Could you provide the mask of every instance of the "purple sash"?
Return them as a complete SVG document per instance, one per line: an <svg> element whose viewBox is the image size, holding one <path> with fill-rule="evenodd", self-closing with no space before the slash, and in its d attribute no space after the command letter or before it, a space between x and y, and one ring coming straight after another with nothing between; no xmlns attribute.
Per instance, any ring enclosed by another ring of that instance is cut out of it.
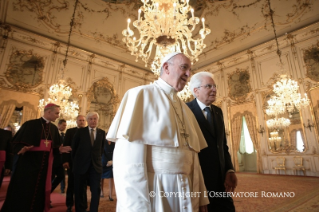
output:
<svg viewBox="0 0 319 212"><path fill-rule="evenodd" d="M6 151L4 150L0 150L0 177L2 173L2 169L6 160Z"/></svg>
<svg viewBox="0 0 319 212"><path fill-rule="evenodd" d="M45 191L45 212L49 211L50 209L50 203L51 185L52 187L51 180L52 171L53 157L53 152L51 148L51 144L52 142L53 141L49 140L42 139L40 142L40 146L31 148L29 151L46 151L50 152L49 157L47 174L46 178Z"/></svg>

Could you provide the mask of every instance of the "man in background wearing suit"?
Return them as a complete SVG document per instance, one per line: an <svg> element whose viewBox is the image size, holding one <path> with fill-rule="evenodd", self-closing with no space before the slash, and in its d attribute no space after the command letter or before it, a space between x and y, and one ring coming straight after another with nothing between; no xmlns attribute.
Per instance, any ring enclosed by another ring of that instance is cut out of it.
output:
<svg viewBox="0 0 319 212"><path fill-rule="evenodd" d="M52 168L52 181L51 194L55 189L62 181L65 177L64 169L63 166L62 161L62 157L60 153L56 153L54 156L54 158ZM63 143L65 135L64 131L65 131L67 125L65 119L60 119L58 122L58 128L60 136L61 142L62 143Z"/></svg>
<svg viewBox="0 0 319 212"><path fill-rule="evenodd" d="M228 150L222 111L219 107L211 104L216 100L216 85L213 79L213 74L206 72L201 72L192 76L190 83L190 87L195 99L187 104L194 114L205 138L208 145L208 148L203 149L199 154L199 158L205 183L207 190L210 203L208 206L208 211L235 211L234 203L231 197L214 197L215 192L233 192L237 185L237 180Z"/></svg>
<svg viewBox="0 0 319 212"><path fill-rule="evenodd" d="M84 191L83 187L85 186L87 181L90 187L91 197L90 212L98 212L98 208L100 195L100 185L102 170L102 157L104 142L106 139L106 134L104 130L97 128L97 124L99 119L98 113L94 112L88 112L87 117L88 127L78 129L75 134L72 143L73 172L74 176L75 207L76 212L82 212L86 210L81 203L83 203Z"/></svg>
<svg viewBox="0 0 319 212"><path fill-rule="evenodd" d="M73 164L71 154L62 154L63 168L67 169L68 179L68 185L66 193L66 200L67 212L71 212L74 204L74 177L72 169L73 168ZM65 137L63 145L66 146L72 146L72 140L78 128L83 128L87 125L86 124L85 116L81 115L78 115L76 121L77 127L71 128L66 131ZM84 198L83 200L84 208L87 208L87 197L86 192L87 186L85 185L83 189L84 189Z"/></svg>

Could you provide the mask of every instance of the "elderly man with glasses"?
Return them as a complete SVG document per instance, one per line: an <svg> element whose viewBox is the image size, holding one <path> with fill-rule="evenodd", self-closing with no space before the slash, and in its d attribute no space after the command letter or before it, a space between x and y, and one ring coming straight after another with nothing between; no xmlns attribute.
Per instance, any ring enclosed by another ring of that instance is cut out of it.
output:
<svg viewBox="0 0 319 212"><path fill-rule="evenodd" d="M195 99L187 104L194 114L209 147L204 149L199 154L200 165L201 165L208 196L210 203L208 206L208 211L235 211L233 200L226 192L233 192L237 185L237 180L228 150L223 115L222 110L218 107L212 104L216 99L216 85L212 74L208 72L200 72L194 75L193 75L190 81L190 87Z"/></svg>

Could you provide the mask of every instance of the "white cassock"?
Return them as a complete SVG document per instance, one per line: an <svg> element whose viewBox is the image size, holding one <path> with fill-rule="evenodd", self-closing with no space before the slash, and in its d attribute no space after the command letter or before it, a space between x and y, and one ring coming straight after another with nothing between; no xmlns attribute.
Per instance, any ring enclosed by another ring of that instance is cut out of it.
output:
<svg viewBox="0 0 319 212"><path fill-rule="evenodd" d="M128 212L132 211L141 212L149 212L153 211L160 212L198 211L200 206L209 204L209 201L205 194L206 190L198 158L198 152L207 146L205 139L193 114L184 102L177 97L175 89L170 86L164 80L160 79L151 85L141 86L131 89L125 94L108 132L107 137L108 141L116 141L113 157L113 169L115 185L117 197L117 212ZM184 134L189 134L186 139Z"/></svg>

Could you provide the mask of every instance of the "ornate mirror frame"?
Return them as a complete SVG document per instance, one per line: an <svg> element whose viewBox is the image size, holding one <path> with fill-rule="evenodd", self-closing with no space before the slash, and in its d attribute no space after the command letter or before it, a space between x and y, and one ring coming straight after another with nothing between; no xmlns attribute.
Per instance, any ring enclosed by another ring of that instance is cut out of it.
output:
<svg viewBox="0 0 319 212"><path fill-rule="evenodd" d="M117 107L117 105L119 102L118 96L115 91L112 84L109 82L107 77L103 78L93 83L93 84L87 93L87 112L91 111L92 108L94 103L94 110L99 113L100 118L99 121L99 127L107 132L108 129L115 115Z"/></svg>
<svg viewBox="0 0 319 212"><path fill-rule="evenodd" d="M42 82L44 67L44 58L36 54L31 50L27 51L23 50L15 50L11 55L9 61L8 69L6 70L5 75L6 79L18 90L27 91L40 85Z"/></svg>
<svg viewBox="0 0 319 212"><path fill-rule="evenodd" d="M305 153L308 149L308 143L303 123L304 123L302 115L299 110L292 113L292 117L289 117L291 124L289 127L282 129L279 130L277 136L283 138L278 142L270 141L271 134L270 130L267 126L267 120L274 117L269 117L266 113L266 109L268 104L267 101L270 96L273 95L273 91L267 91L261 92L262 96L263 104L263 109L265 125L265 131L267 136L267 140L268 150L272 152L273 153L286 153L288 154L292 152L299 153ZM295 143L294 145L292 139L296 139L293 136L293 132L297 132L295 131L300 130L302 133L302 137L304 144L304 148L302 152L298 151ZM287 116L286 118L289 118L288 117L288 113L283 116Z"/></svg>

